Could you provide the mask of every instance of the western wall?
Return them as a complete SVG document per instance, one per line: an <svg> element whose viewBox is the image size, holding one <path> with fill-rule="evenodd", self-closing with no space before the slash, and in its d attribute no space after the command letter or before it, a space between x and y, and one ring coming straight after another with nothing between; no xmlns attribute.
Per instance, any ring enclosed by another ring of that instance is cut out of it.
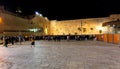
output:
<svg viewBox="0 0 120 69"><path fill-rule="evenodd" d="M107 17L95 18L91 18L81 19L69 20L65 20L61 21L53 20L51 21L50 26L51 35L70 35L68 34L73 35L83 35L98 34L113 33L114 33L113 27L105 26L103 28L102 24L106 22L114 21L118 19L120 19L120 14L111 14L111 15Z"/></svg>

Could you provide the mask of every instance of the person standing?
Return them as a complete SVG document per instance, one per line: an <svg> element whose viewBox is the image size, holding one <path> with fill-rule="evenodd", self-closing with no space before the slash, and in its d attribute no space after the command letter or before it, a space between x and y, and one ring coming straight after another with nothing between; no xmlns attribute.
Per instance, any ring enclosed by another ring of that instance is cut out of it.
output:
<svg viewBox="0 0 120 69"><path fill-rule="evenodd" d="M21 36L18 36L18 39L21 46L21 41L22 43L21 39Z"/></svg>
<svg viewBox="0 0 120 69"><path fill-rule="evenodd" d="M11 40L12 45L14 45L14 37L12 35Z"/></svg>
<svg viewBox="0 0 120 69"><path fill-rule="evenodd" d="M68 34L67 36L67 41L71 40L70 39L70 36Z"/></svg>
<svg viewBox="0 0 120 69"><path fill-rule="evenodd" d="M5 47L8 47L8 39L9 38L5 37Z"/></svg>

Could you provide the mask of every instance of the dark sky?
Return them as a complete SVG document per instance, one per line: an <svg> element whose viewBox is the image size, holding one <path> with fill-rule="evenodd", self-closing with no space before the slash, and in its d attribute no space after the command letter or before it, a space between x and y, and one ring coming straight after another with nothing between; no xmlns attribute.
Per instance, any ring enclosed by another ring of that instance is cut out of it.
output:
<svg viewBox="0 0 120 69"><path fill-rule="evenodd" d="M68 0L53 0L55 1L51 0L0 0L0 4L4 4L7 10L14 12L15 12L15 10L19 7L22 11L22 15L29 15L34 14L34 11L38 11L39 13L44 14L42 15L49 18L47 19L53 20L57 19L58 20L64 20L75 19L88 18L101 17L105 17L110 15L111 14L120 14L120 4L119 0L112 0L114 1L106 0L70 0L72 1Z"/></svg>

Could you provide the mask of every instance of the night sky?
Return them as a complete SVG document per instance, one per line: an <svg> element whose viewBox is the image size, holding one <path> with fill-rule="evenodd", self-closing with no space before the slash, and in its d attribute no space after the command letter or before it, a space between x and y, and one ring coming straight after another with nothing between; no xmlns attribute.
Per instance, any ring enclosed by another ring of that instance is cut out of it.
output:
<svg viewBox="0 0 120 69"><path fill-rule="evenodd" d="M37 11L43 15L44 17L48 17L48 19L53 20L68 20L73 19L90 18L103 17L107 17L111 14L120 14L120 4L119 0L112 0L114 1L106 0L70 0L72 1L68 0L53 0L55 1L51 0L0 0L0 4L5 6L5 9L10 10L8 11L15 12L18 7L21 11L22 10L21 16L22 15L24 15L25 16L34 14L35 11Z"/></svg>

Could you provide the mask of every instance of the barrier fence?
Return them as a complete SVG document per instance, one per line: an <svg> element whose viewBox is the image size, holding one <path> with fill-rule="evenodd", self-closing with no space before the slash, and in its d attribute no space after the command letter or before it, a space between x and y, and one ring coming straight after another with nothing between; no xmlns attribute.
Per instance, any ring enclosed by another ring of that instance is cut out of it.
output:
<svg viewBox="0 0 120 69"><path fill-rule="evenodd" d="M109 43L120 44L120 34L100 34L96 35L97 40L100 41L106 42Z"/></svg>

